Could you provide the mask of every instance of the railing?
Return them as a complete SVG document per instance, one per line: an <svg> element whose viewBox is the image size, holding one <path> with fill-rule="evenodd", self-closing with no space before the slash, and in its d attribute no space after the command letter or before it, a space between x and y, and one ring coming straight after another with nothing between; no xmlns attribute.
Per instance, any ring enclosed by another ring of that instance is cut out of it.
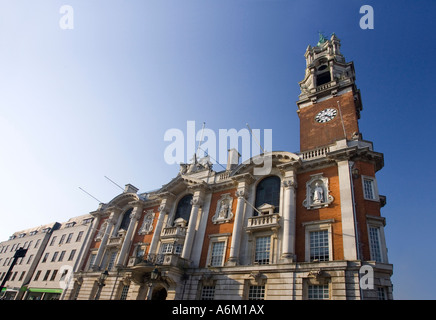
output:
<svg viewBox="0 0 436 320"><path fill-rule="evenodd" d="M321 85L317 86L316 91L318 92L326 89L331 87L333 84L333 82L328 82L328 83Z"/></svg>
<svg viewBox="0 0 436 320"><path fill-rule="evenodd" d="M181 258L179 254L147 254L141 257L130 257L128 264L129 267L138 266L147 266L164 265L179 266L184 264L184 259Z"/></svg>
<svg viewBox="0 0 436 320"><path fill-rule="evenodd" d="M108 239L108 241L107 245L110 246L118 246L122 244L123 238L124 237L112 237Z"/></svg>
<svg viewBox="0 0 436 320"><path fill-rule="evenodd" d="M279 226L279 215L276 213L272 213L274 214L261 215L249 218L248 221L247 227L247 231L254 229L266 228L277 227Z"/></svg>
<svg viewBox="0 0 436 320"><path fill-rule="evenodd" d="M175 227L171 227L163 228L161 236L163 238L180 237L184 237L186 234L186 227L176 226Z"/></svg>
<svg viewBox="0 0 436 320"><path fill-rule="evenodd" d="M330 151L330 147L324 147L320 148L307 151L300 153L300 158L303 160L310 160L320 158L326 156L329 151Z"/></svg>
<svg viewBox="0 0 436 320"><path fill-rule="evenodd" d="M230 177L230 171L225 171L227 172L224 172L220 174L219 175L219 181L227 179Z"/></svg>

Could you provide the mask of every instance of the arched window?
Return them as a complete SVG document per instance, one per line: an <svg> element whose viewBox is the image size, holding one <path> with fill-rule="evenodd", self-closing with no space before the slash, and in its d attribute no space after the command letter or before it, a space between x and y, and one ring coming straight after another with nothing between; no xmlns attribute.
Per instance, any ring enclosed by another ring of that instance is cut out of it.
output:
<svg viewBox="0 0 436 320"><path fill-rule="evenodd" d="M124 213L122 221L120 225L119 231L120 230L122 229L127 230L131 220L130 216L133 210L133 208L130 208Z"/></svg>
<svg viewBox="0 0 436 320"><path fill-rule="evenodd" d="M187 224L188 224L191 212L192 205L191 203L193 196L189 194L185 196L179 201L175 215L174 221L179 218L181 218L185 220Z"/></svg>
<svg viewBox="0 0 436 320"><path fill-rule="evenodd" d="M269 204L275 206L274 212L279 212L280 194L280 178L276 176L271 176L262 180L257 186L256 190L256 194L255 207L258 208L264 204ZM258 215L258 212L254 211L254 216Z"/></svg>

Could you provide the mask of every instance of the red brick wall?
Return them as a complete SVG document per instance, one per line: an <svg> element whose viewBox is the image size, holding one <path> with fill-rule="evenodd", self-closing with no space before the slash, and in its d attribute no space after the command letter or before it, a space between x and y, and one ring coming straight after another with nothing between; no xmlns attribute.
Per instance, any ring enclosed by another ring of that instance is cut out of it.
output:
<svg viewBox="0 0 436 320"><path fill-rule="evenodd" d="M367 224L367 220L366 215L370 215L380 217L380 202L369 200L365 200L363 190L362 179L361 175L373 177L375 176L375 168L374 164L367 162L359 161L355 161L355 168L359 169L359 174L357 178L353 179L353 184L355 196L356 210L356 216L358 223L358 227L360 247L363 260L370 260L369 238L368 233Z"/></svg>
<svg viewBox="0 0 436 320"><path fill-rule="evenodd" d="M215 214L217 206L217 202L222 197L220 196L226 193L230 193L230 196L233 197L232 210L233 214L236 214L237 199L235 196L236 189L232 189L230 190L226 190L215 193L212 195L208 218L205 233L200 261L200 267L205 267L207 262L207 258L210 240L208 236L212 234L225 233L232 233L233 231L234 217L230 222L226 223L217 224L213 224L212 218ZM225 253L225 261L227 261L230 253L231 235L228 239L228 241Z"/></svg>
<svg viewBox="0 0 436 320"><path fill-rule="evenodd" d="M152 238L155 231L157 222L160 212L158 211L159 205L152 207L144 208L141 216L139 220L138 221L136 229L135 229L131 247L130 246L129 256L132 256L135 246L133 245L139 242L146 243L151 243ZM142 226L145 215L145 212L150 210L154 210L152 211L156 214L155 215L153 222L153 229L151 233L149 234L144 235L140 235L138 234L139 230ZM148 253L149 247L148 245L145 253Z"/></svg>
<svg viewBox="0 0 436 320"><path fill-rule="evenodd" d="M306 222L330 219L334 219L335 221L332 226L333 256L333 260L343 260L343 249L342 226L340 202L340 197L338 171L336 166L325 168L299 174L297 177L298 189L297 187L296 205L297 209L296 216L296 246L297 262L305 262L305 228L302 224ZM330 195L334 196L334 201L326 208L310 210L306 209L302 204L306 197L306 182L312 178L309 176L318 173L323 173L323 176L329 178L329 183Z"/></svg>
<svg viewBox="0 0 436 320"><path fill-rule="evenodd" d="M355 104L353 94L353 92L349 92L340 96L329 99L301 109L299 113L300 121L300 151L310 150L321 146L331 144L336 141L344 138L344 133L338 108L337 102L339 101L341 107L342 115L348 140L350 139L353 133L359 131ZM337 116L331 121L324 123L319 123L315 121L316 114L327 108L334 108L338 110Z"/></svg>

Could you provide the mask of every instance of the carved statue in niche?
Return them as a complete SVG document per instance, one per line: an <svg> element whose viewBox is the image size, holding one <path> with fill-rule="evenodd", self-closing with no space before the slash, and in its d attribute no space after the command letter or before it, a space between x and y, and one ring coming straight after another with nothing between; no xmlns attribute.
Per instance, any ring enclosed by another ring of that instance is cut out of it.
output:
<svg viewBox="0 0 436 320"><path fill-rule="evenodd" d="M323 177L322 173L318 174L312 175L310 180L306 184L306 198L303 202L303 206L304 206L308 209L317 209L327 207L333 202L334 198L329 193L329 186L327 177Z"/></svg>
<svg viewBox="0 0 436 320"><path fill-rule="evenodd" d="M315 187L313 191L312 200L313 200L312 202L313 204L317 204L324 203L324 190L320 182L316 182L315 185Z"/></svg>
<svg viewBox="0 0 436 320"><path fill-rule="evenodd" d="M148 210L145 215L144 218L143 223L139 231L139 234L142 235L149 234L153 229L153 222L155 214L153 211L154 210Z"/></svg>
<svg viewBox="0 0 436 320"><path fill-rule="evenodd" d="M227 193L221 196L217 203L217 208L215 214L212 219L213 224L214 223L220 223L229 222L233 217L232 208L233 198L229 195L231 194Z"/></svg>

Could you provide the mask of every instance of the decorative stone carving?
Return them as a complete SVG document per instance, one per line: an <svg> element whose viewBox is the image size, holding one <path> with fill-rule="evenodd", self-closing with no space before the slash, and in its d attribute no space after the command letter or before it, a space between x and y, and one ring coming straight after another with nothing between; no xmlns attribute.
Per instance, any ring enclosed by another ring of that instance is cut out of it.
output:
<svg viewBox="0 0 436 320"><path fill-rule="evenodd" d="M317 209L327 207L333 202L334 198L329 193L329 186L327 177L323 177L322 173L318 174L312 175L310 180L306 184L306 198L303 202L303 206L304 206L308 209Z"/></svg>
<svg viewBox="0 0 436 320"><path fill-rule="evenodd" d="M95 241L98 241L102 239L106 231L108 224L108 220L110 219L106 219L101 225L95 238Z"/></svg>
<svg viewBox="0 0 436 320"><path fill-rule="evenodd" d="M295 179L293 178L287 178L282 181L282 186L286 188L292 188L290 187L297 188L297 183Z"/></svg>
<svg viewBox="0 0 436 320"><path fill-rule="evenodd" d="M212 222L215 224L228 222L232 219L234 215L232 211L233 198L230 195L230 193L228 193L221 195L221 198L217 201L217 205L215 214L212 218Z"/></svg>
<svg viewBox="0 0 436 320"><path fill-rule="evenodd" d="M145 211L145 214L142 225L138 233L138 234L143 235L151 233L153 229L153 223L155 215L154 211L152 209Z"/></svg>

